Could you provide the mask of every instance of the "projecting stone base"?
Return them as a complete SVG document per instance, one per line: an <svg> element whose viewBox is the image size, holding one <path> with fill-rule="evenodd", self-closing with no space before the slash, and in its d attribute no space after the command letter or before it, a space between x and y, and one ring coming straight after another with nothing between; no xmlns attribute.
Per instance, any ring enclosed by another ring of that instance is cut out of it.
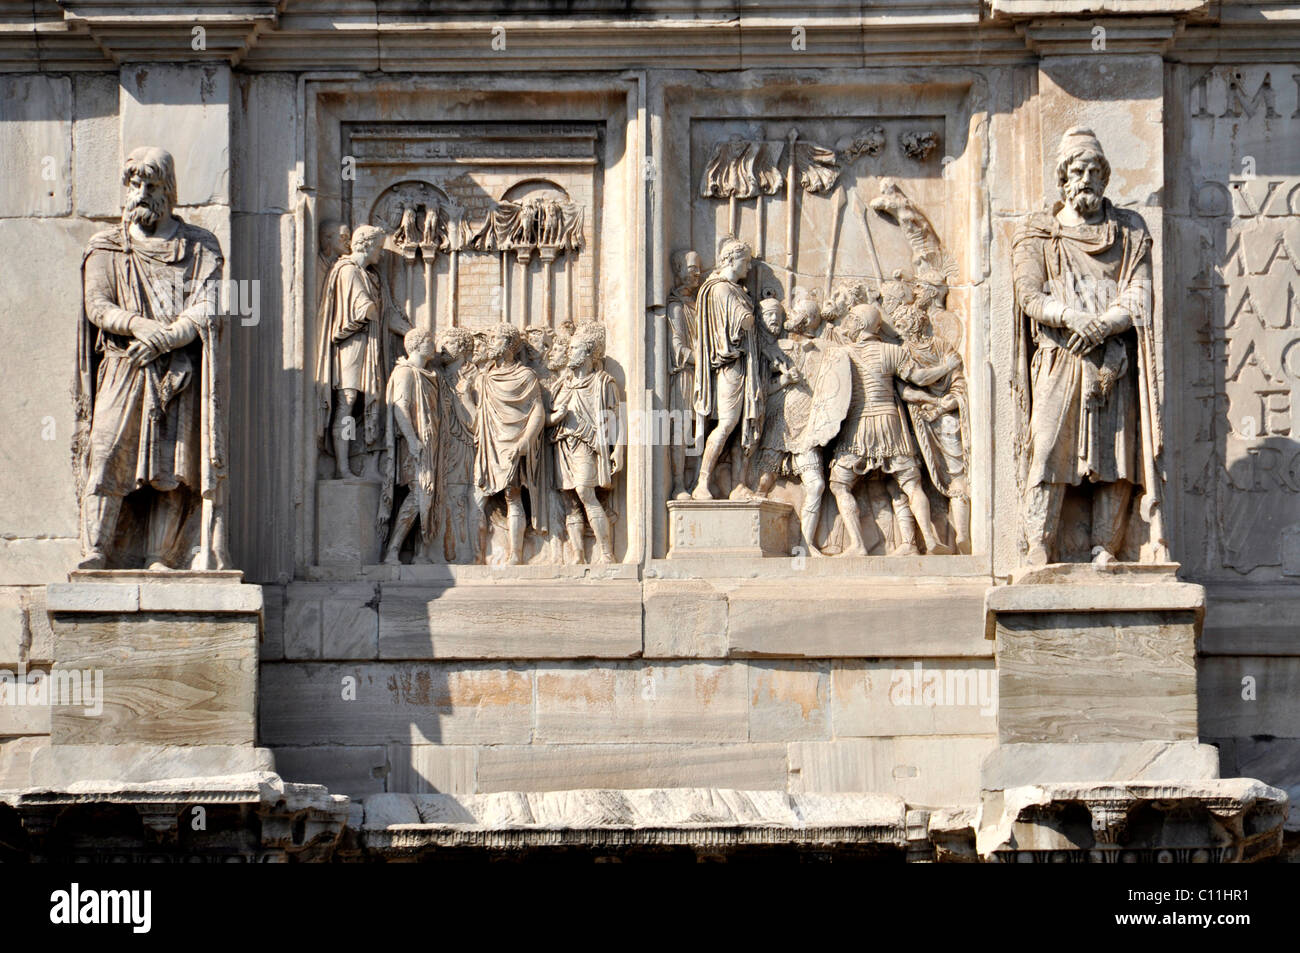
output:
<svg viewBox="0 0 1300 953"><path fill-rule="evenodd" d="M920 821L920 837L926 838L926 817L912 818L900 797L868 794L790 795L780 792L691 789L585 790L477 795L376 795L365 799L361 834L366 852L389 859L417 859L438 851L473 849L506 852L574 847L614 853L640 849L687 850L719 855L747 847L790 847L828 849L862 849L903 860L908 850L909 820Z"/></svg>
<svg viewBox="0 0 1300 953"><path fill-rule="evenodd" d="M275 769L274 757L269 749L246 746L216 745L176 745L99 744L95 745L53 745L34 752L31 759L30 787L48 790L74 789L95 784L141 784L179 779L192 779L273 773Z"/></svg>
<svg viewBox="0 0 1300 953"><path fill-rule="evenodd" d="M276 862L326 860L334 853L349 819L350 800L330 794L322 786L284 783L275 773L255 772L245 774L139 782L81 782L65 787L38 787L22 791L0 791L0 804L12 809L0 813L0 860L50 862ZM114 819L106 828L104 817Z"/></svg>
<svg viewBox="0 0 1300 953"><path fill-rule="evenodd" d="M54 663L47 687L50 694L52 747L73 745L232 746L251 749L254 745L258 647L263 607L261 586L239 584L239 574L123 572L95 573L95 579L47 586L47 606L54 636Z"/></svg>
<svg viewBox="0 0 1300 953"><path fill-rule="evenodd" d="M378 538L376 524L380 495L380 485L376 482L355 480L321 480L316 483L316 500L318 563L323 566L344 566L354 569L378 563L382 541Z"/></svg>
<svg viewBox="0 0 1300 953"><path fill-rule="evenodd" d="M669 558L696 557L774 556L789 556L789 522L795 512L789 504L759 499L742 501L720 500L703 501L691 500L669 501Z"/></svg>
<svg viewBox="0 0 1300 953"><path fill-rule="evenodd" d="M984 792L976 843L980 858L990 862L1081 862L1086 863L1155 862L1225 863L1252 862L1270 857L1281 851L1287 800L1285 792L1252 779L1239 778L1201 781L1085 782L1034 785Z"/></svg>
<svg viewBox="0 0 1300 953"><path fill-rule="evenodd" d="M1151 741L1080 744L1001 744L986 757L981 767L981 787L983 791L998 791L1035 784L1094 781L1125 781L1211 780L1219 778L1219 751L1213 746L1190 741L1172 742Z"/></svg>
<svg viewBox="0 0 1300 953"><path fill-rule="evenodd" d="M1112 565L1104 568L1075 565L1048 566L1022 572L1019 583L989 589L985 596L986 636L995 639L999 681L999 742L1092 743L1197 740L1196 648L1204 608L1204 588L1176 581L1173 566Z"/></svg>

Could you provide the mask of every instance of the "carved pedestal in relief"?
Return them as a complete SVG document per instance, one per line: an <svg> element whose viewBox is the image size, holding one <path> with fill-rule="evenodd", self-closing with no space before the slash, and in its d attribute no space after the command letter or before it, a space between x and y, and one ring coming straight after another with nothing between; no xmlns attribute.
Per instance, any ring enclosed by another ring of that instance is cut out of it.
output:
<svg viewBox="0 0 1300 953"><path fill-rule="evenodd" d="M793 508L785 503L767 500L715 501L669 501L670 527L670 542L668 558L699 557L721 557L790 556L789 535Z"/></svg>
<svg viewBox="0 0 1300 953"><path fill-rule="evenodd" d="M343 566L356 568L379 563L381 541L372 514L378 511L381 494L379 481L352 480L320 480L317 485L317 529L318 564L324 566Z"/></svg>

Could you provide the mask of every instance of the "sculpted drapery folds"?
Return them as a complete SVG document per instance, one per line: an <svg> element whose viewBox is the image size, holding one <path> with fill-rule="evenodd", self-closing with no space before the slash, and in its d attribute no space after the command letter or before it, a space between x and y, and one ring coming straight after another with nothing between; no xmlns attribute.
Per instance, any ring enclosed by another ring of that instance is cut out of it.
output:
<svg viewBox="0 0 1300 953"><path fill-rule="evenodd" d="M476 490L483 500L503 493L506 501L510 564L522 564L526 526L521 489L528 491L534 530L544 534L548 527L542 456L545 410L541 386L534 372L517 359L522 337L514 326L503 324L493 328L485 343L486 364L475 380L477 407L475 427L476 448L474 464Z"/></svg>
<svg viewBox="0 0 1300 953"><path fill-rule="evenodd" d="M474 348L474 336L466 328L452 327L438 331L436 343L444 365L439 375L441 414L441 443L438 461L442 488L443 512L443 553L447 562L478 562L481 557L481 545L478 538L481 529L474 486L474 425L475 410L472 388L475 369L471 361Z"/></svg>
<svg viewBox="0 0 1300 953"><path fill-rule="evenodd" d="M586 324L577 329L568 344L568 373L561 378L554 396L554 409L548 421L553 428L551 439L555 445L558 483L567 500L566 526L570 545L577 562L585 561L582 542L584 514L596 540L595 563L608 563L614 560L612 526L596 491L612 489L614 475L622 469L625 447L618 426L620 397L616 381L602 367L604 355L604 328L598 324Z"/></svg>
<svg viewBox="0 0 1300 953"><path fill-rule="evenodd" d="M317 435L323 448L335 455L337 479L351 477L350 454L379 451L383 446L384 398L388 373L395 362L391 336L405 334L412 326L396 305L375 266L383 250L384 232L375 226L359 226L351 237L351 252L335 262L326 283L318 317L317 388ZM362 425L358 428L350 419L357 396L362 397ZM327 438L333 417L332 441Z"/></svg>
<svg viewBox="0 0 1300 953"><path fill-rule="evenodd" d="M404 340L407 356L398 360L388 380L386 391L387 418L385 432L386 444L382 467L381 499L377 525L379 539L389 538L384 562L399 564L402 544L416 521L420 523L420 543L417 554L423 561L431 560L440 510L443 504L442 470L439 464L442 434L441 416L453 410L443 407L443 391L437 373L426 367L436 351L433 334L422 327L407 332ZM389 520L398 486L407 488L407 495L393 520L390 534Z"/></svg>
<svg viewBox="0 0 1300 953"><path fill-rule="evenodd" d="M666 308L671 353L669 357L670 391L668 398L671 425L677 431L669 435L672 482L670 494L674 499L687 499L690 495L686 488L686 447L696 442L696 424L694 408L696 335L697 327L696 304L702 273L702 266L699 255L691 250L681 250L673 253L671 262L676 284L668 296Z"/></svg>
<svg viewBox="0 0 1300 953"><path fill-rule="evenodd" d="M739 449L732 454L733 497L747 494L742 477L747 456L756 449L762 432L764 399L758 373L758 346L754 328L754 303L740 283L748 274L753 254L746 243L727 238L721 245L715 270L698 289L696 311L694 406L699 422L716 416L717 422L706 442L694 494L695 499L712 499L710 484L713 470L729 438L739 425Z"/></svg>
<svg viewBox="0 0 1300 953"><path fill-rule="evenodd" d="M82 514L83 569L97 569L125 561L126 540L117 539L123 498L138 491L148 497L149 511L144 550L144 567L157 570L178 568L227 569L224 517L224 482L226 475L226 428L218 289L224 262L215 236L172 215L177 193L173 158L163 150L146 146L129 153L122 172L128 195L121 224L92 236L82 261L83 311L78 327L78 373L75 390L76 426L74 457Z"/></svg>
<svg viewBox="0 0 1300 953"><path fill-rule="evenodd" d="M1025 504L1024 527L1028 563L1042 564L1053 558L1061 509L1067 486L1092 485L1092 539L1094 560L1105 563L1116 557L1125 542L1133 487L1143 488L1141 513L1148 522L1155 557L1165 558L1160 502L1161 402L1152 314L1151 239L1139 214L1114 207L1103 195L1110 169L1100 145L1090 130L1075 128L1064 134L1058 154L1058 178L1064 201L1029 218L1014 237L1017 475Z"/></svg>

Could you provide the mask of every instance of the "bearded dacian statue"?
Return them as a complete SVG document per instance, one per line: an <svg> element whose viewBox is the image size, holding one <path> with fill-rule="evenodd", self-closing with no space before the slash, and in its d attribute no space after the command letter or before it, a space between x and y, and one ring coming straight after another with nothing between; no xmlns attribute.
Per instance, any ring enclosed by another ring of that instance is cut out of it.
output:
<svg viewBox="0 0 1300 953"><path fill-rule="evenodd" d="M1104 195L1111 168L1093 131L1075 127L1064 134L1057 155L1057 177L1063 202L1030 216L1013 239L1016 370L1013 384L1018 482L1024 504L1023 545L1029 566L1065 559L1059 530L1067 492L1080 493L1091 506L1090 540L1092 561L1104 565L1144 541L1143 559L1167 560L1160 508L1161 395L1153 325L1151 239L1139 213L1115 207ZM1145 523L1145 540L1135 539L1136 515Z"/></svg>
<svg viewBox="0 0 1300 953"><path fill-rule="evenodd" d="M161 148L141 147L127 155L121 177L128 194L121 222L91 237L82 264L83 310L78 327L78 370L75 388L76 427L74 457L82 519L82 569L128 568L217 570L229 568L224 520L227 421L223 395L224 362L217 295L224 262L216 236L172 214L178 196L173 157Z"/></svg>

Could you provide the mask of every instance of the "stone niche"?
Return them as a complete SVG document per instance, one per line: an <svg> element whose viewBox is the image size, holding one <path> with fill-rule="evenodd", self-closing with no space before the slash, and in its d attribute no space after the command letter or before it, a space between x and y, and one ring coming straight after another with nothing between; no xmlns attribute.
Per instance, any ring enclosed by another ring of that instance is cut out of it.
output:
<svg viewBox="0 0 1300 953"><path fill-rule="evenodd" d="M682 380L705 375L697 366L680 375L682 275L674 273L688 250L697 253L704 277L714 268L721 243L731 235L749 244L754 261L743 283L757 313L772 307L788 328L793 312L812 317L803 334L755 328L768 385L764 430L748 460L744 481L766 501L787 504L783 545L752 548L843 556L850 544L832 492L824 491L811 541L804 538L801 511L810 495L800 473L816 468L824 480L838 439L835 421L822 421L819 466L793 454L818 428L804 422L830 410L817 386L821 363L843 338L841 331L853 305L873 305L883 316L882 339L907 346L903 334L932 332L936 347L959 356L960 409L933 423L912 419L908 430L950 431L950 452L961 461L943 460L935 439L917 441L921 480L938 539L958 556L931 560L939 573L974 568L988 548L988 523L969 514L986 512L990 478L985 369L987 303L978 287L986 265L970 241L981 229L984 153L983 80L968 73L941 70L920 78L887 69L863 75L823 71L815 77L755 71L743 87L712 77L678 83L669 76L652 81L651 96L665 111L662 139L654 142L664 200L650 294L666 313L654 326L652 378L661 416L657 436L691 415ZM671 544L673 526L692 538L712 531L717 516L693 522L684 492L696 485L705 440L699 432L680 457L659 438L650 449L654 465L654 557L684 554ZM855 486L864 550L874 558L929 551L914 527L916 506L896 481L876 471ZM713 472L712 491L719 500L733 494L742 421ZM793 366L804 376L800 384L776 388L774 367ZM966 487L958 493L945 477L946 469L964 469ZM935 284L928 305L917 293L922 276ZM738 538L736 546L712 546L714 557L752 545ZM714 561L709 572L722 575L741 563ZM841 437L853 428L850 415L840 406ZM748 533L749 520L736 519L736 526Z"/></svg>
<svg viewBox="0 0 1300 953"><path fill-rule="evenodd" d="M472 98L439 81L388 85L313 82L308 87L315 123L309 127L308 145L317 197L305 227L307 272L300 290L307 331L304 339L305 366L319 366L324 337L319 311L336 253L321 243L337 222L352 230L373 225L384 231L384 247L372 271L404 320L435 335L441 348L447 335L460 336L474 352L448 367L439 353L429 365L437 376L442 424L431 539L412 531L388 575L447 575L429 566L500 566L509 561L508 515L500 492L479 511L473 491L476 439L471 380L484 365L484 344L492 328L506 323L520 332L519 361L537 375L548 413L572 332L594 323L604 329L603 357L594 361L626 404L612 409L624 421L642 402L636 242L629 142L637 127L627 121L626 85L549 83L545 92L500 79ZM309 575L320 578L379 564L386 542L376 512L395 513L407 491L381 491L386 432L370 434L358 400L349 474L340 479L329 434L310 398L305 414L318 439L306 448L305 488L314 498ZM595 559L599 552L590 527L575 528L561 491L552 428L542 430L538 477L524 476L521 493L527 524L520 562L528 567L563 567ZM641 533L637 489L643 464L635 453L625 453L622 466L597 493L610 526L610 555L615 563L638 557ZM383 357L389 364L403 353L401 334L390 334Z"/></svg>

